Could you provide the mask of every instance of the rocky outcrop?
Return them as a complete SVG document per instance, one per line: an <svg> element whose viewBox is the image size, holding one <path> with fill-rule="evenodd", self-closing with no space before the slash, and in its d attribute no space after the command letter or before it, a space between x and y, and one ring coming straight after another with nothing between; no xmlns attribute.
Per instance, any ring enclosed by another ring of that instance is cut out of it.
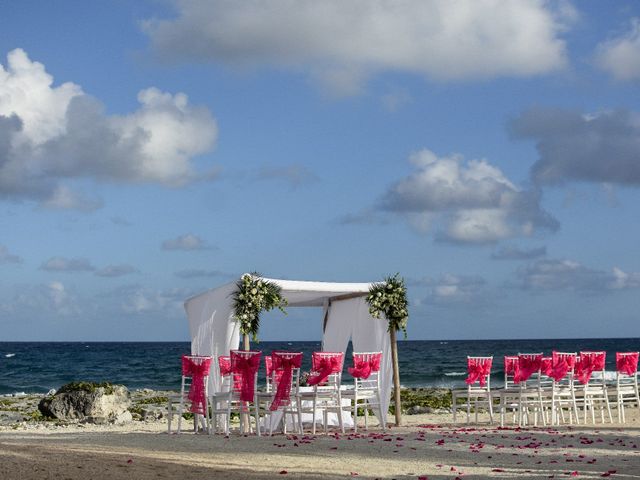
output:
<svg viewBox="0 0 640 480"><path fill-rule="evenodd" d="M63 386L54 396L43 398L37 407L44 416L65 421L76 421L99 424L110 423L128 423L133 419L128 409L131 404L129 392L126 387L119 385L80 383Z"/></svg>

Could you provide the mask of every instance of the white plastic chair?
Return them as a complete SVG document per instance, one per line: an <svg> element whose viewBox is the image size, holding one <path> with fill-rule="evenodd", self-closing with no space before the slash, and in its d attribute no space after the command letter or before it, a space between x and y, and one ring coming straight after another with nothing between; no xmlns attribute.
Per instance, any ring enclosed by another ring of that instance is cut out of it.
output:
<svg viewBox="0 0 640 480"><path fill-rule="evenodd" d="M621 423L626 423L625 408L625 403L636 403L636 408L640 409L640 397L637 377L639 352L616 352L616 400L618 411L618 418Z"/></svg>
<svg viewBox="0 0 640 480"><path fill-rule="evenodd" d="M312 357L312 369L306 383L314 387L312 392L300 392L301 408L302 412L310 412L312 416L312 433L316 434L317 411L321 411L325 434L328 432L328 414L333 412L337 415L340 431L344 434L344 426L342 416L341 378L344 358L344 352L313 352Z"/></svg>
<svg viewBox="0 0 640 480"><path fill-rule="evenodd" d="M364 420L365 430L368 430L368 411L370 407L376 409L381 420L382 431L386 429L385 415L383 415L380 390L380 364L382 356L382 352L353 352L353 366L348 369L349 373L354 377L354 389L345 395L343 392L342 398L348 397L353 401L352 408L353 408L354 432L357 432L358 408L364 408Z"/></svg>
<svg viewBox="0 0 640 480"><path fill-rule="evenodd" d="M181 433L182 422L185 411L185 406L189 404L189 411L194 413L194 430L197 434L200 428L208 431L210 427L210 423L208 399L208 382L212 358L208 356L188 355L182 355L182 370L181 387L179 398L169 397L168 402L168 433L171 433L172 420L175 413L178 415L178 424L176 433ZM174 413L173 403L178 399L178 406Z"/></svg>
<svg viewBox="0 0 640 480"><path fill-rule="evenodd" d="M584 351L580 352L579 363L579 370L576 374L576 377L580 383L578 387L581 391L582 395L581 399L584 407L584 422L587 423L588 413L590 410L592 422L595 424L595 408L599 407L601 415L601 422L605 422L604 410L607 410L609 421L613 423L606 383L605 371L606 351ZM593 373L600 374L596 377Z"/></svg>
<svg viewBox="0 0 640 480"><path fill-rule="evenodd" d="M552 417L552 424L557 425L560 421L565 422L564 409L567 408L569 416L569 423L572 424L574 416L577 424L579 421L579 417L574 378L574 372L577 355L575 352L554 352L552 354L552 370L550 374L553 380L552 385L551 397Z"/></svg>
<svg viewBox="0 0 640 480"><path fill-rule="evenodd" d="M475 413L475 421L478 422L478 415L480 407L485 406L489 413L490 419L490 423L493 424L493 396L491 391L490 376L493 356L479 357L467 356L467 362L468 376L466 380L467 388L463 390L460 389L452 391L453 422L456 422L458 402L458 398L466 398L465 404L467 416L467 423L470 423L471 406L473 405Z"/></svg>
<svg viewBox="0 0 640 480"><path fill-rule="evenodd" d="M261 356L261 352L257 351L231 350L230 355L231 365L230 388L227 394L226 403L227 408L226 415L225 435L229 434L232 413L240 413L240 433L247 431L251 431L251 410L253 409L256 427L255 431L260 437L259 418L257 404L257 379Z"/></svg>

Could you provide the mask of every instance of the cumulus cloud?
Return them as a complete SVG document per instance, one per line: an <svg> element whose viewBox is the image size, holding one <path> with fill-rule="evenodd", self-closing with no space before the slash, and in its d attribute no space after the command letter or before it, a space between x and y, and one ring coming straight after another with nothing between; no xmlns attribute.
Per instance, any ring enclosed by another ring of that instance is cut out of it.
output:
<svg viewBox="0 0 640 480"><path fill-rule="evenodd" d="M176 237L175 239L170 239L163 241L162 246L162 250L186 250L186 251L211 249L211 247L207 246L205 242L198 236L193 234L187 234Z"/></svg>
<svg viewBox="0 0 640 480"><path fill-rule="evenodd" d="M95 273L96 276L105 277L119 277L139 272L135 267L125 264L122 265L109 265L98 270Z"/></svg>
<svg viewBox="0 0 640 480"><path fill-rule="evenodd" d="M554 231L558 228L558 222L540 207L540 191L520 189L505 176L500 169L483 160L464 161L462 156L439 157L429 150L425 149L411 156L410 160L416 169L414 173L391 186L380 201L379 207L384 211L401 214L415 227L422 231L430 231L436 222L444 225L436 234L439 240L464 243L492 243L504 238L533 235L537 231L543 229Z"/></svg>
<svg viewBox="0 0 640 480"><path fill-rule="evenodd" d="M5 245L0 245L0 264L15 264L22 263L23 259L19 256L11 253Z"/></svg>
<svg viewBox="0 0 640 480"><path fill-rule="evenodd" d="M52 272L83 272L94 271L95 267L85 258L74 258L52 257L40 266L41 270Z"/></svg>
<svg viewBox="0 0 640 480"><path fill-rule="evenodd" d="M54 87L53 78L42 64L31 60L23 50L17 49L8 53L6 69L0 64L0 197L34 199L51 208L77 208L84 202L84 209L97 208L100 204L71 191L64 182L73 179L85 179L114 182L154 182L169 186L181 186L199 177L192 164L193 157L212 149L217 136L216 122L206 108L190 106L187 96L181 93L172 95L152 87L141 91L138 96L140 107L131 113L120 115L107 115L97 99L83 92L82 87L70 82Z"/></svg>
<svg viewBox="0 0 640 480"><path fill-rule="evenodd" d="M542 247L527 249L523 249L516 246L502 246L491 255L491 258L497 260L531 260L547 255L546 247Z"/></svg>
<svg viewBox="0 0 640 480"><path fill-rule="evenodd" d="M562 68L566 63L566 48L560 34L573 19L573 10L565 8L553 9L549 3L536 0L511 1L507 0L478 0L471 2L453 2L446 0L408 0L398 3L375 0L326 0L319 2L312 0L257 2L229 2L222 0L174 0L177 16L170 19L150 19L143 24L143 29L150 37L154 51L165 61L207 61L242 67L276 67L307 72L335 92L349 94L359 93L368 76L381 72L394 71L415 73L439 80L540 75Z"/></svg>
<svg viewBox="0 0 640 480"><path fill-rule="evenodd" d="M298 164L290 164L292 165L263 167L257 171L256 180L277 180L285 182L293 189L300 187L300 186L318 181L318 177L310 170L306 166Z"/></svg>
<svg viewBox="0 0 640 480"><path fill-rule="evenodd" d="M100 200L95 198L91 198L78 191L74 191L63 185L57 185L49 197L41 203L42 208L57 210L75 210L89 213L103 207L103 202Z"/></svg>
<svg viewBox="0 0 640 480"><path fill-rule="evenodd" d="M427 295L420 300L420 303L443 304L464 304L475 303L481 301L486 289L486 280L480 276L458 275L448 273L436 278L428 278L411 283L422 287L426 287Z"/></svg>
<svg viewBox="0 0 640 480"><path fill-rule="evenodd" d="M573 291L585 293L599 293L636 288L640 288L640 272L627 273L617 267L609 271L593 269L571 260L543 259L517 270L518 286L524 290L551 291Z"/></svg>
<svg viewBox="0 0 640 480"><path fill-rule="evenodd" d="M132 314L142 314L156 312L162 312L166 314L174 314L183 312L183 300L193 294L182 289L156 290L137 286L126 286L118 289L113 295L121 298L121 302L120 307L124 312Z"/></svg>
<svg viewBox="0 0 640 480"><path fill-rule="evenodd" d="M631 19L629 31L599 44L596 50L595 59L597 65L616 79L621 81L640 80L640 18L635 18Z"/></svg>
<svg viewBox="0 0 640 480"><path fill-rule="evenodd" d="M9 312L16 313L22 313L26 310L40 313L47 312L62 316L68 316L78 314L82 312L75 295L67 289L63 283L59 281L53 281L46 284L21 287L19 292L14 296L10 302L3 305L3 309Z"/></svg>
<svg viewBox="0 0 640 480"><path fill-rule="evenodd" d="M539 158L532 167L532 178L540 184L555 184L567 181L602 182L625 185L640 185L640 117L638 113L620 110L590 114L575 111L555 109L534 109L525 112L511 122L510 127L513 135L518 138L533 139L536 143Z"/></svg>

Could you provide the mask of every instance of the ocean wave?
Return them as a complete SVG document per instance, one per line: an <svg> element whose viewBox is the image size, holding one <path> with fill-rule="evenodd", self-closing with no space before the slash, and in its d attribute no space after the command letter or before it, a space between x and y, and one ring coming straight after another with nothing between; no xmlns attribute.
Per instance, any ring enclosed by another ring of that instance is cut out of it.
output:
<svg viewBox="0 0 640 480"><path fill-rule="evenodd" d="M465 372L447 372L443 374L446 376L464 376L468 374Z"/></svg>
<svg viewBox="0 0 640 480"><path fill-rule="evenodd" d="M5 358L10 358L15 356L17 354L13 353L9 353L5 355Z"/></svg>

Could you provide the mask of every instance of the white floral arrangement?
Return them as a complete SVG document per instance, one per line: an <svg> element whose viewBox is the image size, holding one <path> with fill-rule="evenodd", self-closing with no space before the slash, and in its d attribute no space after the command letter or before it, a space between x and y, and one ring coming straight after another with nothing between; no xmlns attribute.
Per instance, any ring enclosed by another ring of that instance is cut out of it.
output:
<svg viewBox="0 0 640 480"><path fill-rule="evenodd" d="M408 318L408 303L406 289L403 279L397 273L393 276L387 277L384 282L379 282L372 285L366 298L369 305L369 313L375 318L380 318L380 314L384 314L389 323L388 328L389 332L394 331L402 330L406 339L407 334L406 329Z"/></svg>
<svg viewBox="0 0 640 480"><path fill-rule="evenodd" d="M275 283L265 280L258 273L254 272L250 274L244 274L237 283L237 290L234 295L234 319L240 323L240 332L245 335L251 335L256 342L259 329L260 315L262 311L269 311L275 308L279 309L286 314L285 308L288 302L281 295L281 288Z"/></svg>

